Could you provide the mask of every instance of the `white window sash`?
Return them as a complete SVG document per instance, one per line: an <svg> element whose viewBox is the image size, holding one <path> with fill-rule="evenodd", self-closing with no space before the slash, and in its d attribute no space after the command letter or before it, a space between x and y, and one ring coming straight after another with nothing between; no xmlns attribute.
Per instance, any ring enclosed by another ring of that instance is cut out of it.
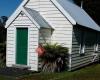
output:
<svg viewBox="0 0 100 80"><path fill-rule="evenodd" d="M95 44L94 49L95 52L98 51L98 44L99 43Z"/></svg>
<svg viewBox="0 0 100 80"><path fill-rule="evenodd" d="M80 54L84 54L85 52L85 45L83 41L83 45L81 44L80 43L80 48L79 52Z"/></svg>
<svg viewBox="0 0 100 80"><path fill-rule="evenodd" d="M85 32L83 32L83 36L81 33L81 37L80 50L80 54L84 54L85 52ZM83 39L83 40L82 41L82 39Z"/></svg>

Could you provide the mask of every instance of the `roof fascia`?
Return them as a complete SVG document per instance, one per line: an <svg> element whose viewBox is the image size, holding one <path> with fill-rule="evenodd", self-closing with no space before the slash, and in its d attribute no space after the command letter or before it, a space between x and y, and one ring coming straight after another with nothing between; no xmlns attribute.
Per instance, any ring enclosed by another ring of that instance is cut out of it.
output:
<svg viewBox="0 0 100 80"><path fill-rule="evenodd" d="M9 26L16 18L20 13L22 11L22 7L24 7L27 3L29 0L23 0L23 1L13 14L10 16L6 23L5 28L8 28Z"/></svg>
<svg viewBox="0 0 100 80"><path fill-rule="evenodd" d="M55 0L51 0L51 1L62 13L71 23L71 24L76 25L76 21L72 18L68 12L64 10L64 8Z"/></svg>

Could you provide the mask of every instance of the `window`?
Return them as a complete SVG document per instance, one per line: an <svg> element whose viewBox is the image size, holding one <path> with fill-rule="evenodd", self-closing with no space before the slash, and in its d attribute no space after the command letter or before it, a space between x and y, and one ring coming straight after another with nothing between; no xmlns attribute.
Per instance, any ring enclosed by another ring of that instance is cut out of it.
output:
<svg viewBox="0 0 100 80"><path fill-rule="evenodd" d="M85 32L83 31L82 30L81 34L80 47L80 52L79 52L81 55L85 53Z"/></svg>
<svg viewBox="0 0 100 80"><path fill-rule="evenodd" d="M85 52L85 45L84 44L80 44L80 54L84 54Z"/></svg>
<svg viewBox="0 0 100 80"><path fill-rule="evenodd" d="M94 47L94 51L97 52L98 50L98 44L96 43Z"/></svg>
<svg viewBox="0 0 100 80"><path fill-rule="evenodd" d="M98 35L96 33L96 40L94 46L94 52L97 52L98 50Z"/></svg>

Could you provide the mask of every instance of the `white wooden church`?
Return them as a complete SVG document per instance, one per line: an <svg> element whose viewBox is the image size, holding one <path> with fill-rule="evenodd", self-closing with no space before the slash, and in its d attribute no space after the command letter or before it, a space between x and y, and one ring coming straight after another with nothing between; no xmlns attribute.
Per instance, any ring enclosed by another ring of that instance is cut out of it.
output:
<svg viewBox="0 0 100 80"><path fill-rule="evenodd" d="M12 67L14 65L24 65L28 67L30 67L31 70L38 71L38 63L39 63L38 59L38 55L35 51L39 44L39 43L43 44L45 43L44 39L45 37L46 42L57 43L69 48L68 68L69 70L73 70L81 67L87 65L96 61L98 61L99 57L100 49L100 28L88 14L81 8L74 3L72 3L67 0L23 0L23 1L13 14L11 16L7 22L5 27L7 28L7 39L6 60L6 64L8 67Z"/></svg>

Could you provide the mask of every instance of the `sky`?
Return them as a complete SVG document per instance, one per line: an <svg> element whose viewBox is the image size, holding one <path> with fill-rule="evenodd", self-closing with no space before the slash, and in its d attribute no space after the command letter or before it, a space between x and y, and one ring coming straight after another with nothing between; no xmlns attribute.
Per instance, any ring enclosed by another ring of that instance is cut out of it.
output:
<svg viewBox="0 0 100 80"><path fill-rule="evenodd" d="M0 0L0 16L8 16L8 17L13 13L23 0Z"/></svg>

